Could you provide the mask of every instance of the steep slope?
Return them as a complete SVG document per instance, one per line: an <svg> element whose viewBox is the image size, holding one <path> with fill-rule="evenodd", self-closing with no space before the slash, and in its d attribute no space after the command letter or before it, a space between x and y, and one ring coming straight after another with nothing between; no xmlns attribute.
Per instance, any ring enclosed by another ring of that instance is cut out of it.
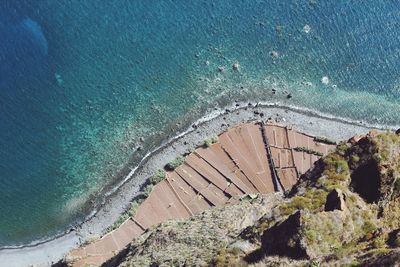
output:
<svg viewBox="0 0 400 267"><path fill-rule="evenodd" d="M400 137L393 133L378 133L372 130L367 136L355 137L338 145L336 150L317 162L284 197L274 192L249 201L243 201L237 205L207 211L188 220L167 222L153 229L131 244L128 249L106 264L106 266L203 266L207 265L216 266L283 266L290 265L294 266L315 265L323 263L354 266L361 265L394 266L400 262Z"/></svg>

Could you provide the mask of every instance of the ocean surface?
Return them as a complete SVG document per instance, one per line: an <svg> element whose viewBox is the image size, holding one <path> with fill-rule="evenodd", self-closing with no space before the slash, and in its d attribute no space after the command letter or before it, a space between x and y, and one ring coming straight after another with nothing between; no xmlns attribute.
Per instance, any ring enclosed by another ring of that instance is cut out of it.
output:
<svg viewBox="0 0 400 267"><path fill-rule="evenodd" d="M92 0L1 0L0 8L0 247L20 245L47 238L68 229L88 215L99 196L121 180L121 170L128 164L134 165L134 159L160 145L162 141L187 128L191 123L215 107L221 107L234 101L260 100L311 109L320 112L375 124L396 125L400 124L400 5L398 1L262 0L221 1L203 0L112 0L108 1ZM231 69L234 62L239 64L238 72ZM138 153L138 145L144 146ZM286 99L289 92L293 97Z"/></svg>

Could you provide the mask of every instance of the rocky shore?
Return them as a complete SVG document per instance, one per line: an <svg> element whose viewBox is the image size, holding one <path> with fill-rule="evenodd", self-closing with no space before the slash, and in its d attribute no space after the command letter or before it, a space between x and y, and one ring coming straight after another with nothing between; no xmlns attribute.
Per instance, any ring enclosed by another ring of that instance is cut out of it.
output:
<svg viewBox="0 0 400 267"><path fill-rule="evenodd" d="M246 103L236 103L222 110L217 110L193 124L187 131L170 140L148 155L142 161L131 173L129 179L108 198L106 203L85 223L62 236L47 242L33 246L13 249L0 249L0 262L8 262L8 266L27 266L33 264L41 266L48 266L53 262L57 262L63 255L86 240L101 235L125 210L130 201L139 194L141 185L155 172L177 156L190 152L204 141L207 137L225 130L230 127L247 121L264 120L271 119L304 132L318 136L324 136L336 140L347 139L356 134L367 132L372 126L323 116L312 112L297 110L295 108Z"/></svg>

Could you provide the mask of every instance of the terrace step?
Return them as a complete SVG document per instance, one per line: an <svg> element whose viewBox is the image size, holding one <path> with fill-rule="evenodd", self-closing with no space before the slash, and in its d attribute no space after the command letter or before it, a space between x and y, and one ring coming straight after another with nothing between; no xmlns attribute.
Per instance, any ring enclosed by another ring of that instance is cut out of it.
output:
<svg viewBox="0 0 400 267"><path fill-rule="evenodd" d="M150 227L170 219L184 219L213 207L239 203L241 198L244 194L257 193L265 193L277 191L281 186L285 191L298 181L299 172L305 173L319 157L305 152L293 150L297 147L304 147L325 154L335 146L314 141L314 137L277 125L262 125L251 123L247 123L228 130L219 136L219 142L206 148L200 147L187 157L184 163L173 171L167 173L166 179L155 185L149 196L139 207L135 215L126 221L118 228L92 243L71 251L67 258L74 259L73 267L88 266L99 266L128 245L133 239L138 237ZM276 175L278 181L274 181Z"/></svg>

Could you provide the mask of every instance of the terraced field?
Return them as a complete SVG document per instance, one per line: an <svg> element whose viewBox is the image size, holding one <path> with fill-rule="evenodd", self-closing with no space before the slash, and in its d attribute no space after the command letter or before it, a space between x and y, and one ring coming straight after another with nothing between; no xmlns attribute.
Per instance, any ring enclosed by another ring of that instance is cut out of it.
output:
<svg viewBox="0 0 400 267"><path fill-rule="evenodd" d="M147 229L152 226L170 219L183 219L199 213L212 207L238 203L245 194L276 192L289 189L297 180L300 174L306 172L320 156L325 154L335 146L327 143L322 140L279 125L246 123L219 134L218 142L206 148L200 147L185 158L185 162L173 171L168 172L164 180L155 185L150 195L139 207L135 215L127 220L118 228L92 243L74 250L68 255L68 259L74 259L73 267L87 266L98 266L112 257Z"/></svg>

